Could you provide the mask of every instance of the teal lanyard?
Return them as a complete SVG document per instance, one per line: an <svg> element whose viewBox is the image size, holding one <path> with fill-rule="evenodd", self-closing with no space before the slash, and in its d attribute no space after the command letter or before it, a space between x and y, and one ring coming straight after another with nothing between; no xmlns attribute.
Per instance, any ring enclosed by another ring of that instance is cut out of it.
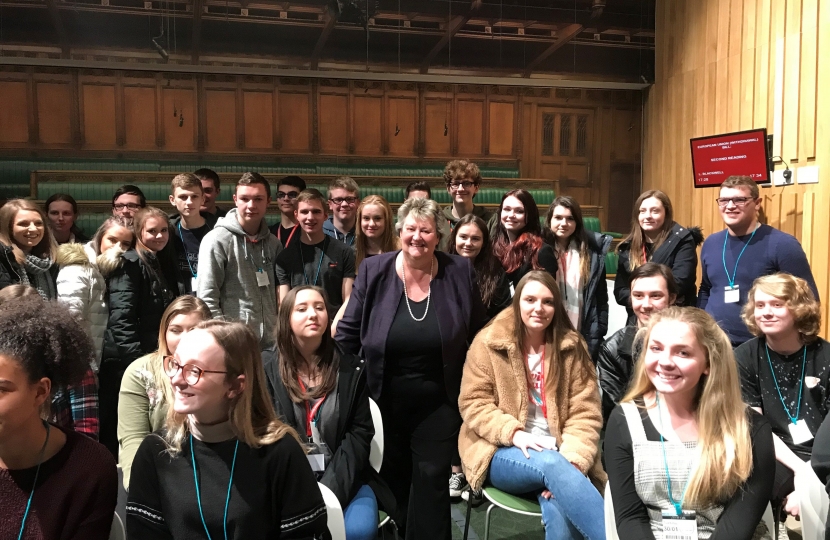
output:
<svg viewBox="0 0 830 540"><path fill-rule="evenodd" d="M180 221L178 224L178 230L182 244L185 256L187 262L191 273L194 278L196 278L198 274L194 271L189 259L187 251L185 247L182 230L181 223Z"/></svg>
<svg viewBox="0 0 830 540"><path fill-rule="evenodd" d="M302 251L302 244L300 244L300 251L302 267L303 268L304 284L308 285L309 284L316 286L318 280L321 267L325 253L325 248L327 247L328 243L330 237L326 236L323 247L321 250L320 258L317 269L314 281L313 283L309 283L308 277L305 270L305 265L303 256Z"/></svg>
<svg viewBox="0 0 830 540"><path fill-rule="evenodd" d="M669 501L675 507L677 517L682 515L682 503L685 496L685 492L688 485L688 480L684 489L680 501L675 500L673 496L671 479L668 466L665 445L665 441L662 433L663 427L663 423L662 414L660 406L659 393L655 392L657 406L660 423L660 439L662 448L664 465L666 474Z"/></svg>
<svg viewBox="0 0 830 540"><path fill-rule="evenodd" d="M191 432L190 437L190 445L192 464L196 489L197 502L202 523L207 536L208 540L212 540L211 536L208 530L204 517L201 503L199 483L196 468L196 462L193 447L193 437ZM228 510L232 484L239 443L237 439L235 446L226 499L224 510L223 527L225 540L228 540L227 528L228 514Z"/></svg>
<svg viewBox="0 0 830 540"><path fill-rule="evenodd" d="M795 425L798 421L803 393L803 388L806 365L806 344L803 348L802 370L797 404L795 417L791 415L784 398L781 392L780 387L775 374L769 353L769 349L766 343L765 344L766 353L772 377L782 405L791 423Z"/></svg>
<svg viewBox="0 0 830 540"><path fill-rule="evenodd" d="M736 260L733 274L730 278L725 259L727 242L729 236L728 231L725 231L725 235L722 256L723 264L727 279L731 288L734 288L734 284L737 277L738 264L744 252L751 242L759 227L757 226L741 250Z"/></svg>
<svg viewBox="0 0 830 540"><path fill-rule="evenodd" d="M38 479L41 466L47 445L49 440L50 430L50 424L44 421L44 424L46 428L46 438L40 452L35 476L31 491L28 499L17 540L21 540L25 529L25 526L30 509Z"/></svg>

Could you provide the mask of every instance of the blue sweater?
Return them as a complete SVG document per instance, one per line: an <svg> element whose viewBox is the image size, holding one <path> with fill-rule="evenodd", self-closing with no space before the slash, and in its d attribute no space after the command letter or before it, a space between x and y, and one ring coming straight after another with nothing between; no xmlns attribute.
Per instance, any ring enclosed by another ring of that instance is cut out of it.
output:
<svg viewBox="0 0 830 540"><path fill-rule="evenodd" d="M703 244L700 256L702 272L702 280L697 305L711 315L728 335L734 347L753 338L740 317L740 313L754 280L759 277L779 272L786 272L806 280L818 299L818 291L806 256L799 242L795 237L766 225L761 225L740 259L734 283L739 286L740 302L724 304L724 290L729 284L724 267L724 238L728 232L724 230L710 235ZM730 275L735 271L735 261L751 236L747 235L739 237L729 236L726 244L725 263Z"/></svg>

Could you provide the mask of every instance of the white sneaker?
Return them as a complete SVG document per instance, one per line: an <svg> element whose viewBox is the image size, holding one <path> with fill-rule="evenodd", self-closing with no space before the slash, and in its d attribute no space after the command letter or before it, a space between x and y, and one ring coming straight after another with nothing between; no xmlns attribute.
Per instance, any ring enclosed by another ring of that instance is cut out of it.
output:
<svg viewBox="0 0 830 540"><path fill-rule="evenodd" d="M462 471L458 473L452 473L449 482L449 493L451 498L457 498L462 496L462 492L468 485L465 476Z"/></svg>

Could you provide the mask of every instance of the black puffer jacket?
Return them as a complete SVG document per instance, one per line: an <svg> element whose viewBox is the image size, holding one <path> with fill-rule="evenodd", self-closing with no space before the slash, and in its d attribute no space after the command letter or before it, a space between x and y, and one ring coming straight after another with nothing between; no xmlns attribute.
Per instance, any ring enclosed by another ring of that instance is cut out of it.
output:
<svg viewBox="0 0 830 540"><path fill-rule="evenodd" d="M337 430L323 429L323 437L332 454L332 458L319 482L330 488L344 508L350 503L362 485L367 484L372 488L380 508L387 512L396 522L401 522L391 490L369 463L371 441L375 432L370 409L368 388L366 382L365 361L352 354L341 354L337 385ZM271 349L263 351L263 362L267 378L268 388L273 400L277 414L282 421L295 428L302 438L306 438L306 418L297 417L294 405L282 381L279 369L278 353Z"/></svg>
<svg viewBox="0 0 830 540"><path fill-rule="evenodd" d="M639 328L635 326L626 326L610 336L601 346L598 355L599 384L602 391L602 406L604 425L607 421L612 411L627 391L631 377L634 363L640 351L641 344L634 341Z"/></svg>
<svg viewBox="0 0 830 540"><path fill-rule="evenodd" d="M583 289L583 305L582 310L581 333L586 341L593 362L597 363L597 354L601 343L608 329L608 315L609 311L607 286L606 281L605 256L612 242L612 238L607 235L588 231L588 249L590 253L590 270L588 282Z"/></svg>
<svg viewBox="0 0 830 540"><path fill-rule="evenodd" d="M102 363L119 362L124 369L137 358L155 351L158 347L158 337L161 320L164 310L178 295L178 286L175 280L170 287L159 269L153 270L141 260L134 249L122 254L122 265L107 278L107 294L109 309L109 316L103 344ZM156 266L157 262L151 254L150 256Z"/></svg>
<svg viewBox="0 0 830 540"><path fill-rule="evenodd" d="M675 222L666 240L647 258L651 262L662 264L671 268L677 285L678 294L675 305L684 306L695 306L697 302L697 291L696 286L698 258L696 248L703 242L704 237L699 227L684 228ZM634 320L630 304L630 241L625 241L619 245L618 269L615 280L614 293L616 300L619 305L625 306L629 315L629 324L633 324Z"/></svg>
<svg viewBox="0 0 830 540"><path fill-rule="evenodd" d="M22 269L16 260L12 247L0 244L0 290L11 285L22 283L21 278ZM49 269L49 275L53 283L56 283L57 275L59 271L59 265L53 264ZM30 284L35 285L36 281L34 276L27 274Z"/></svg>

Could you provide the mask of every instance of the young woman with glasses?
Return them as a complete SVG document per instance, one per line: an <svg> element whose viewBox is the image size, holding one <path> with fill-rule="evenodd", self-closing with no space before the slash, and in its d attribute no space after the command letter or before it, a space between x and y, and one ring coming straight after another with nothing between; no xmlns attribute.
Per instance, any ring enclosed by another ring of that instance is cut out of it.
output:
<svg viewBox="0 0 830 540"><path fill-rule="evenodd" d="M125 489L129 486L132 463L136 452L146 436L163 428L165 423L169 406L173 401L173 389L163 367L163 358L174 354L182 337L202 322L211 319L210 310L202 300L190 295L184 295L173 301L164 312L159 330L159 349L133 362L127 369L122 380L118 403L118 421L117 430L119 453L118 460L123 472L123 478Z"/></svg>
<svg viewBox="0 0 830 540"><path fill-rule="evenodd" d="M325 504L296 432L277 418L267 390L258 339L245 324L213 320L203 322L182 338L174 355L164 357L164 368L173 388L173 400L168 411L166 429L160 434L149 435L142 443L134 458L127 507L127 530L130 540L188 538L207 538L231 540L302 539L322 538L328 534Z"/></svg>

